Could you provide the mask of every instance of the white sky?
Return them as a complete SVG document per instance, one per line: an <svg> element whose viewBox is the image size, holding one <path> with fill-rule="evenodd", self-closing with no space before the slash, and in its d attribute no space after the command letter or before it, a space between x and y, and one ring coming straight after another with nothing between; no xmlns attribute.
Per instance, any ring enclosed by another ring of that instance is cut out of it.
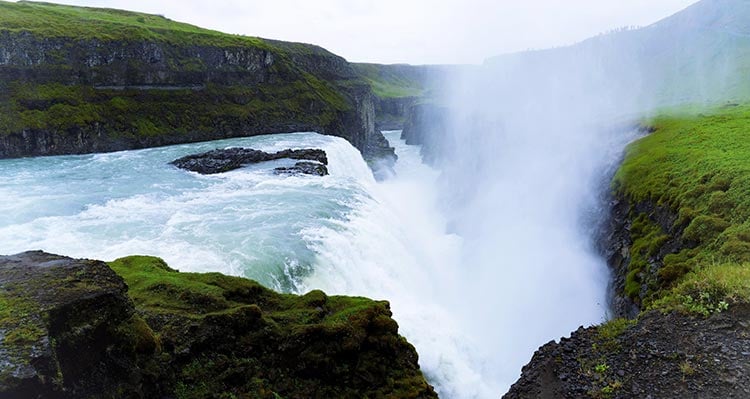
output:
<svg viewBox="0 0 750 399"><path fill-rule="evenodd" d="M624 26L647 25L682 9L698 0L210 0L50 0L58 3L117 8L161 14L172 19L226 32L277 39L318 44L352 61L388 63L479 63L485 58L503 53L571 44L602 32Z"/></svg>

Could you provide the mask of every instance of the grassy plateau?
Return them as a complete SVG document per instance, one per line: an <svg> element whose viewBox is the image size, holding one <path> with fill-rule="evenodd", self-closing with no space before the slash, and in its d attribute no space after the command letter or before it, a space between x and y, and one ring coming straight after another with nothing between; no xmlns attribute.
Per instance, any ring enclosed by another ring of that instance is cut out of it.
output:
<svg viewBox="0 0 750 399"><path fill-rule="evenodd" d="M630 251L632 258L624 292L633 299L638 295L644 283L649 287L643 302L644 307L666 310L677 309L706 314L722 310L734 302L750 302L750 139L750 105L732 105L700 110L666 111L644 123L655 132L629 145L623 163L612 182L614 190L632 203L648 202L677 216L669 230L680 233L678 251L663 256L663 266L654 273L649 262L672 236L648 214L632 212L631 236L634 241Z"/></svg>

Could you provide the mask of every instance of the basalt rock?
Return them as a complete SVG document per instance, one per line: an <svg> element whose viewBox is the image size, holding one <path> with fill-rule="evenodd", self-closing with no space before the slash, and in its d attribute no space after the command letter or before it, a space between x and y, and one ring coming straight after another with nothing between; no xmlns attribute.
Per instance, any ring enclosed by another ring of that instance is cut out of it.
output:
<svg viewBox="0 0 750 399"><path fill-rule="evenodd" d="M202 174L213 174L225 172L237 169L249 164L257 163L281 159L306 160L315 162L297 163L294 167L290 168L299 173L322 175L327 175L327 167L328 161L325 151L318 149L288 149L272 153L246 148L229 148L227 149L218 149L199 154L191 155L177 159L170 163L180 168ZM288 168L276 168L280 171ZM320 167L312 168L313 164Z"/></svg>
<svg viewBox="0 0 750 399"><path fill-rule="evenodd" d="M634 203L621 196L615 196L610 203L610 215L599 245L612 272L612 281L610 285L610 308L616 317L635 318L639 313L643 302L650 293L649 286L659 284L659 271L663 268L665 256L679 252L685 248L692 248L694 244L683 239L683 233L686 223L677 224L678 215L668 207L654 204L651 200ZM633 237L631 231L634 221L639 217L643 218L658 228L666 238L655 248L651 252L646 261L648 266L638 274L641 282L636 294L631 296L626 294L627 277L631 270Z"/></svg>
<svg viewBox="0 0 750 399"><path fill-rule="evenodd" d="M310 175L323 176L328 175L328 171L326 166L322 164L313 162L297 162L294 166L290 167L279 167L274 169L275 174L306 174Z"/></svg>
<svg viewBox="0 0 750 399"><path fill-rule="evenodd" d="M421 97L407 97L385 98L377 97L375 104L375 124L376 130L397 130L404 129L407 115L410 107L420 101Z"/></svg>
<svg viewBox="0 0 750 399"><path fill-rule="evenodd" d="M435 165L440 160L448 157L453 147L447 143L451 136L448 134L450 110L446 107L432 103L418 103L407 108L404 125L401 138L405 140L407 144L416 145L421 145L421 153L425 162Z"/></svg>

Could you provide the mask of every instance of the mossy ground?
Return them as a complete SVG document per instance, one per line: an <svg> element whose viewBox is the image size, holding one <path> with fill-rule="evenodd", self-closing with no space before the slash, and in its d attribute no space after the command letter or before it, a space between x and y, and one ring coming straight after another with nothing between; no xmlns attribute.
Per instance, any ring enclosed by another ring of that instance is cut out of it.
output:
<svg viewBox="0 0 750 399"><path fill-rule="evenodd" d="M434 394L418 370L413 349L397 332L398 326L390 316L387 302L355 297L328 296L319 290L300 296L276 293L251 280L214 273L181 273L171 269L160 258L133 256L114 261L109 264L126 282L137 311L153 329L156 339L130 340L145 345L156 345L173 369L171 384L177 398L227 398L240 397L267 398L290 397L378 397L411 398L430 397ZM146 339L151 329L141 328Z"/></svg>
<svg viewBox="0 0 750 399"><path fill-rule="evenodd" d="M263 39L227 34L173 21L162 16L121 10L98 8L69 6L39 2L20 1L16 3L0 1L0 30L15 32L27 31L43 37L85 39L96 39L104 41L119 40L131 41L138 40L164 41L169 43L191 45L271 47Z"/></svg>
<svg viewBox="0 0 750 399"><path fill-rule="evenodd" d="M425 77L420 75L418 71L418 67L395 65L363 64L354 64L355 69L367 82L371 87L376 95L383 98L420 97L425 93L426 89Z"/></svg>
<svg viewBox="0 0 750 399"><path fill-rule="evenodd" d="M7 345L18 345L35 344L44 333L44 331L41 321L33 312L35 308L34 304L28 301L23 297L11 291L4 290L0 290L0 332L3 336L2 342Z"/></svg>
<svg viewBox="0 0 750 399"><path fill-rule="evenodd" d="M221 128L239 130L244 126L262 124L286 125L289 121L323 127L334 122L340 113L350 109L347 100L330 85L308 74L289 84L279 85L268 84L252 87L208 85L199 89L165 90L111 89L103 90L81 85L72 86L59 84L6 83L5 95L9 101L0 101L0 134L16 133L26 129L61 132L98 125L125 137L145 137L166 134L185 134L193 132L211 132Z"/></svg>
<svg viewBox="0 0 750 399"><path fill-rule="evenodd" d="M625 294L634 298L644 283L648 285L648 293L643 305L667 309L679 308L705 313L704 309L716 310L733 301L750 301L750 290L748 266L750 259L750 153L750 105L731 105L698 110L694 108L666 112L644 123L655 131L627 147L625 159L613 181L613 189L632 203L648 202L670 210L677 217L672 227L681 234L682 246L678 252L664 255L663 265L653 277L648 277L649 260L668 238L667 233L648 214L633 214L630 272L626 281Z"/></svg>

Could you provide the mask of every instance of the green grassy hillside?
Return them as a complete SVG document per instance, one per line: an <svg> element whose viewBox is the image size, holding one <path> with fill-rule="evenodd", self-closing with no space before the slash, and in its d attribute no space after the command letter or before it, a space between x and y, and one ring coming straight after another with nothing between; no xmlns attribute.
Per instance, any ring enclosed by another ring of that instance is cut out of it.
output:
<svg viewBox="0 0 750 399"><path fill-rule="evenodd" d="M173 21L161 16L111 9L80 7L22 1L17 3L0 2L0 157L102 152L267 133L298 131L314 131L346 138L366 156L377 154L385 142L368 122L374 119L369 85L346 60L318 46L227 34Z"/></svg>
<svg viewBox="0 0 750 399"><path fill-rule="evenodd" d="M634 204L647 203L669 210L675 217L671 226L662 226L653 213L632 211L630 232L633 239L629 269L625 289L628 296L637 298L644 284L649 288L642 305L668 309L677 308L704 313L717 310L735 301L750 302L750 140L750 105L718 107L700 112L694 110L670 111L645 122L656 131L629 146L623 163L613 181L614 191ZM669 235L676 235L679 245L667 254L661 253L667 241L674 238ZM664 264L656 270L652 259L658 259Z"/></svg>
<svg viewBox="0 0 750 399"><path fill-rule="evenodd" d="M361 63L353 65L358 74L366 80L372 88L375 94L382 98L420 97L425 94L429 83L428 80L429 67L423 66L399 65L385 65Z"/></svg>
<svg viewBox="0 0 750 399"><path fill-rule="evenodd" d="M161 364L174 369L170 379L161 383L175 387L175 396L182 399L213 397L217 398L343 397L433 398L434 394L417 367L415 350L398 333L398 326L392 318L388 302L355 297L328 296L319 290L300 296L275 293L250 280L213 273L180 273L168 267L160 258L133 256L114 261L109 265L128 283L128 293L145 322L140 330L160 347ZM191 353L189 359L182 352Z"/></svg>
<svg viewBox="0 0 750 399"><path fill-rule="evenodd" d="M112 9L69 6L38 2L21 1L14 3L2 1L0 5L0 29L15 32L31 32L42 37L82 39L97 39L106 41L117 40L155 40L178 44L212 45L219 46L268 46L262 39L242 36L230 35L171 20L162 16Z"/></svg>

